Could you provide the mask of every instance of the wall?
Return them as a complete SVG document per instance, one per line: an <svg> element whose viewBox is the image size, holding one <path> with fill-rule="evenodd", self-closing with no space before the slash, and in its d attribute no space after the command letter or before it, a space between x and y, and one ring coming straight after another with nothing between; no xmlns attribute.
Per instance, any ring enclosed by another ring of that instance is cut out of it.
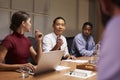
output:
<svg viewBox="0 0 120 80"><path fill-rule="evenodd" d="M89 0L78 0L79 5L78 9L79 7L78 12L79 15L78 16L78 28L80 32L81 30L81 28L84 22L89 21Z"/></svg>
<svg viewBox="0 0 120 80"><path fill-rule="evenodd" d="M100 12L100 7L98 1L95 2L96 6L96 25L97 27L96 32L96 36L95 39L96 37L96 42L99 42L101 40L104 29L101 21Z"/></svg>
<svg viewBox="0 0 120 80"><path fill-rule="evenodd" d="M67 27L66 31L65 31L64 35L69 37L70 36L74 36L80 32L81 32L81 28L84 22L89 21L93 23L93 25L95 24L94 13L95 15L94 11L95 13L94 9L95 11L94 5L95 5L94 1L96 0L51 0L50 16L50 20L52 20L57 16L62 16L66 19ZM91 14L92 12L92 16ZM92 17L89 17L90 16Z"/></svg>
<svg viewBox="0 0 120 80"><path fill-rule="evenodd" d="M51 0L50 16L51 23L50 21L51 24L50 24L52 27L52 23L53 19L59 16L61 16L65 18L66 22L66 31L64 33L65 36L74 36L75 33L76 35L76 28L78 27L77 24L77 14L76 16L77 12L77 8L78 4L77 5L77 0Z"/></svg>
<svg viewBox="0 0 120 80"><path fill-rule="evenodd" d="M10 22L10 18L13 13L19 10L22 10L27 12L31 15L32 25L31 32L30 32L24 35L29 36L34 36L34 31L36 28L43 32L44 34L48 31L46 31L46 27L48 26L49 19L49 15L48 15L50 8L49 10L50 6L50 0L0 0L0 39L2 39L11 32L9 28Z"/></svg>
<svg viewBox="0 0 120 80"><path fill-rule="evenodd" d="M94 25L95 23L96 25L94 15L90 15L93 13L95 14L94 9L94 1L96 0L92 0L90 3L91 0L0 0L0 39L3 39L6 35L10 33L9 24L10 26L10 18L13 12L20 10L23 10L27 12L31 15L32 21L32 27L31 32L30 32L24 35L29 36L34 36L34 31L36 28L41 29L39 30L45 34L46 34L52 31L52 22L55 17L60 16L64 17L66 21L67 25L65 26L67 27L65 33L64 31L64 35L68 37L70 36L74 36L80 32L81 32L81 28L83 23L87 21L91 21ZM27 4L27 5L25 4L26 2Z"/></svg>

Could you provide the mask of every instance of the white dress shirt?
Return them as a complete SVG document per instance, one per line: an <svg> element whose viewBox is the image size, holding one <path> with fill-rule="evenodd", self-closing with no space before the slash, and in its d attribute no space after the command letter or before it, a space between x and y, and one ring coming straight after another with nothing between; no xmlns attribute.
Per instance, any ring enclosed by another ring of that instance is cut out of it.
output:
<svg viewBox="0 0 120 80"><path fill-rule="evenodd" d="M57 37L55 33L53 32L51 33L50 33L44 36L43 39L43 52L47 52L53 49L53 48L56 44L56 41ZM61 50L64 50L65 52L64 56L66 56L68 53L69 55L68 50L66 38L62 35L60 37L63 41L63 43L61 47Z"/></svg>

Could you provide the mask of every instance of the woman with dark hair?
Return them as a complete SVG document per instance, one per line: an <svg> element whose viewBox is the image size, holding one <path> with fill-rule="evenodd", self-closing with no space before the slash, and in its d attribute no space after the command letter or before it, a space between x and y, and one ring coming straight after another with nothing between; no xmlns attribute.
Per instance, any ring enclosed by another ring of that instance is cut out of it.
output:
<svg viewBox="0 0 120 80"><path fill-rule="evenodd" d="M37 52L34 50L32 45L29 39L24 36L24 33L29 32L31 27L31 19L29 14L25 12L21 11L17 11L19 12L15 12L12 16L10 28L13 32L13 33L5 37L5 39L1 42L0 51L0 70L16 70L24 66L26 66L32 69L34 69L34 66L31 64L27 62L27 61L30 56L31 55L33 59L36 63L38 62L38 58L40 54L41 56L42 50L42 46L41 48L42 40L42 33L38 30L36 30L35 35L35 36L37 43ZM4 62L6 63L3 63Z"/></svg>

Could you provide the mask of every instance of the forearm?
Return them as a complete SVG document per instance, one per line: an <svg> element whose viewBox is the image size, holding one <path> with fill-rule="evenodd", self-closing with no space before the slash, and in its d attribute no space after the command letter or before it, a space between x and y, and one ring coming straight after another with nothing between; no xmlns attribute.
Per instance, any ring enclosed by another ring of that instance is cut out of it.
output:
<svg viewBox="0 0 120 80"><path fill-rule="evenodd" d="M19 68L23 65L21 64L8 64L0 63L0 70L3 71L1 70L7 71L11 70L14 71L18 69L21 69Z"/></svg>
<svg viewBox="0 0 120 80"><path fill-rule="evenodd" d="M59 48L56 44L51 50L51 51L58 50L59 50L60 46Z"/></svg>
<svg viewBox="0 0 120 80"><path fill-rule="evenodd" d="M89 56L93 55L93 52L95 51L90 50L92 51L86 50L85 49L80 51L79 51L82 56Z"/></svg>
<svg viewBox="0 0 120 80"><path fill-rule="evenodd" d="M39 60L38 60L40 56L42 53L42 42L40 41L38 42L37 43L37 55L35 56L36 62L37 64Z"/></svg>
<svg viewBox="0 0 120 80"><path fill-rule="evenodd" d="M42 53L42 41L43 35L37 28L35 31L35 38L37 42L37 53L35 57L36 64L37 62L38 64L38 60L40 56Z"/></svg>

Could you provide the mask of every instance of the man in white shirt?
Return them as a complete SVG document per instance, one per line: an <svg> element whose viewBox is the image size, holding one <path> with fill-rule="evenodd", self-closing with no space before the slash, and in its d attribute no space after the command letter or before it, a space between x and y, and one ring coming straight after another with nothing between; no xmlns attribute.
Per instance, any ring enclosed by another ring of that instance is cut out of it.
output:
<svg viewBox="0 0 120 80"><path fill-rule="evenodd" d="M53 22L53 26L54 32L48 34L43 37L43 51L46 52L56 50L64 50L65 52L64 56L62 57L67 58L75 58L75 57L70 55L68 52L67 42L66 39L62 34L66 28L65 26L66 22L65 24L65 19L61 17L59 17L55 18L55 20Z"/></svg>

